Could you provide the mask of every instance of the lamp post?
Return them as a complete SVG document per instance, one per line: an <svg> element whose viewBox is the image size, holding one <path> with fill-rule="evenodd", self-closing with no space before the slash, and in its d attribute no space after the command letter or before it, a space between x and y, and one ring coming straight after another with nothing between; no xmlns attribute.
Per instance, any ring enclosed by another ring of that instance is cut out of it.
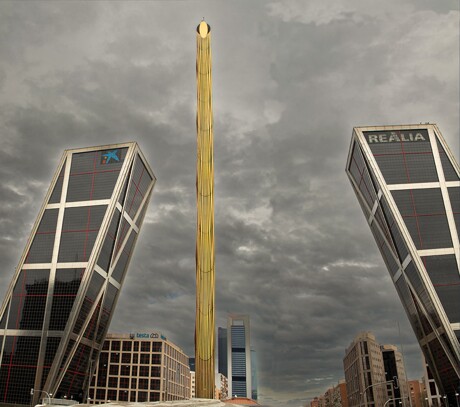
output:
<svg viewBox="0 0 460 407"><path fill-rule="evenodd" d="M457 391L455 394L456 399L456 403L457 407L459 407L459 402L458 398L459 394Z"/></svg>
<svg viewBox="0 0 460 407"><path fill-rule="evenodd" d="M367 407L367 390L372 387L384 384L386 384L390 383L393 390L393 382L391 379L390 381L386 381L373 384L366 387L363 392L363 401L364 407ZM392 392L393 394L393 391Z"/></svg>
<svg viewBox="0 0 460 407"><path fill-rule="evenodd" d="M391 401L393 401L400 400L399 404L402 404L401 398L392 398L388 399L384 404L383 407L384 407Z"/></svg>
<svg viewBox="0 0 460 407"><path fill-rule="evenodd" d="M42 390L38 390L31 388L30 393L31 396L33 396L35 392L44 393L47 395L48 399L48 405L51 405L51 399L52 393L48 393L48 392Z"/></svg>

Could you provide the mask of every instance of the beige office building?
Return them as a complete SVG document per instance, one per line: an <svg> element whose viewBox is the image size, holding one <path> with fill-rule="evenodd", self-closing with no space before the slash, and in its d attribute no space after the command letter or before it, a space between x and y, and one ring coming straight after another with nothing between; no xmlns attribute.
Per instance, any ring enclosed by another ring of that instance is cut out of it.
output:
<svg viewBox="0 0 460 407"><path fill-rule="evenodd" d="M107 334L94 374L89 391L89 403L96 404L117 401L145 402L190 399L190 379L189 358L182 350L159 333Z"/></svg>
<svg viewBox="0 0 460 407"><path fill-rule="evenodd" d="M374 335L369 332L363 332L358 334L347 349L343 361L345 377L349 407L382 407L387 400L387 394L384 364L382 353Z"/></svg>

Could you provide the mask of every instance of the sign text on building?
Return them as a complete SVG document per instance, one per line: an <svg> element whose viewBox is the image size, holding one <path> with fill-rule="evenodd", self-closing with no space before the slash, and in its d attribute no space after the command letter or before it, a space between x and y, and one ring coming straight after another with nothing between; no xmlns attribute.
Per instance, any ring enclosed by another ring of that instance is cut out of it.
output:
<svg viewBox="0 0 460 407"><path fill-rule="evenodd" d="M418 130L416 131L400 131L378 132L364 132L365 137L369 145L370 144L380 143L411 142L418 142L429 141L428 134L426 130Z"/></svg>
<svg viewBox="0 0 460 407"><path fill-rule="evenodd" d="M148 339L152 338L156 339L160 337L161 336L157 333L136 333L135 337L139 339Z"/></svg>

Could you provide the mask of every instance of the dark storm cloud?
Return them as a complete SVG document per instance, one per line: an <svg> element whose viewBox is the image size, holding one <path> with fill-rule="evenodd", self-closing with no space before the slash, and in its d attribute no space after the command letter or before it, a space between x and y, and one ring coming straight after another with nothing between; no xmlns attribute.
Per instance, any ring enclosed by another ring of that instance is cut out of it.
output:
<svg viewBox="0 0 460 407"><path fill-rule="evenodd" d="M0 277L0 297L5 293L50 180L64 149L132 140L138 141L158 179L149 209L110 329L117 332L158 330L193 355L195 268L195 27L204 15L212 27L215 139L216 323L225 327L227 313L250 313L253 344L257 350L261 399L265 405L299 405L320 394L343 377L342 357L353 338L360 330L373 330L379 342L403 345L410 379L421 376L420 350L344 172L352 126L437 121L455 155L458 151L458 7L454 2L400 1L381 2L331 0L275 2L250 1L130 2L0 2L0 125L1 137L0 251L3 261Z"/></svg>

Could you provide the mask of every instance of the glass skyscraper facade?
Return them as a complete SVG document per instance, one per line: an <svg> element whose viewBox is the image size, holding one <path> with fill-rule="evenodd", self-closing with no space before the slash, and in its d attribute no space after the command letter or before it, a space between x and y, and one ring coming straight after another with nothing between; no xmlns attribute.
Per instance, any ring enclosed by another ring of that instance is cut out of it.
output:
<svg viewBox="0 0 460 407"><path fill-rule="evenodd" d="M460 256L458 231L460 227L460 173L459 166L435 124L375 127L362 127L354 129L346 167L346 171L384 260L420 345L442 395L446 395L451 405L455 405L460 382Z"/></svg>
<svg viewBox="0 0 460 407"><path fill-rule="evenodd" d="M218 327L218 336L217 334L218 340L218 373L222 374L226 377L228 376L227 361L227 329Z"/></svg>
<svg viewBox="0 0 460 407"><path fill-rule="evenodd" d="M229 397L241 397L252 398L252 378L250 340L250 328L248 315L230 315L227 320L227 360L228 382L228 391Z"/></svg>
<svg viewBox="0 0 460 407"><path fill-rule="evenodd" d="M150 198L156 180L136 142L65 151L44 201L0 310L0 403L28 404L37 402L46 392L58 397L65 397L82 400L86 397L90 378L103 343ZM31 389L40 390L32 396Z"/></svg>

